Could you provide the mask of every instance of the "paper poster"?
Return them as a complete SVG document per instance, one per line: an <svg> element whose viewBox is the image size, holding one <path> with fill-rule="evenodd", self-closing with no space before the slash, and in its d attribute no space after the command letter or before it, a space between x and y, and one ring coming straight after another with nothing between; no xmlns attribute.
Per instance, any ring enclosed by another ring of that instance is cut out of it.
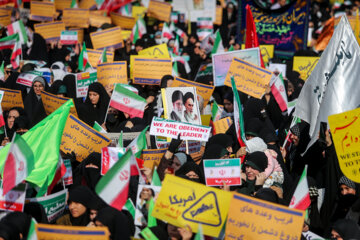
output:
<svg viewBox="0 0 360 240"><path fill-rule="evenodd" d="M3 88L0 88L1 91L4 91L4 95L1 102L1 107L3 111L6 111L12 108L13 107L19 107L24 108L23 102L22 95L20 90L15 90Z"/></svg>
<svg viewBox="0 0 360 240"><path fill-rule="evenodd" d="M39 21L43 22L52 21L56 15L56 11L55 6L53 2L52 2L32 1L31 0L30 7L30 19L35 21Z"/></svg>
<svg viewBox="0 0 360 240"><path fill-rule="evenodd" d="M71 160L69 159L63 159L64 164L66 168L66 172L63 177L63 179L65 186L67 186L73 184L73 178L72 171Z"/></svg>
<svg viewBox="0 0 360 240"><path fill-rule="evenodd" d="M89 27L89 11L88 9L74 8L67 8L63 10L63 15L62 19L65 24L66 27L70 27L87 28Z"/></svg>
<svg viewBox="0 0 360 240"><path fill-rule="evenodd" d="M3 190L4 189L0 188L0 208L1 210L10 211L15 211L22 212L24 208L26 191L26 183L21 183L15 187L11 190L4 196L3 195ZM0 180L1 185L2 187L2 184Z"/></svg>
<svg viewBox="0 0 360 240"><path fill-rule="evenodd" d="M88 88L89 85L97 81L97 73L96 71L94 72L86 72L78 73L74 74L76 79L76 84L77 98L85 97L87 96Z"/></svg>
<svg viewBox="0 0 360 240"><path fill-rule="evenodd" d="M42 100L45 111L46 114L49 115L61 106L66 102L72 98L60 97L44 91L42 91L41 94L41 100ZM77 112L75 107L71 107L70 109L70 113L75 114L73 115L77 116Z"/></svg>
<svg viewBox="0 0 360 240"><path fill-rule="evenodd" d="M231 87L231 76L235 77L234 78L237 89L238 90L256 98L261 99L265 92L266 88L269 84L271 79L272 73L271 71L262 68L254 65L250 63L237 58L234 58L232 62L229 70L226 77L225 81L225 85Z"/></svg>
<svg viewBox="0 0 360 240"><path fill-rule="evenodd" d="M71 8L71 6L72 0L56 0L54 1L56 10L60 10L61 11L65 9L66 8Z"/></svg>
<svg viewBox="0 0 360 240"><path fill-rule="evenodd" d="M227 117L213 122L213 126L215 134L226 133L226 132L230 127L232 125L232 121L231 117Z"/></svg>
<svg viewBox="0 0 360 240"><path fill-rule="evenodd" d="M86 50L88 54L89 61L91 65L93 68L97 68L97 66L99 62L100 57L102 56L103 50L88 49L88 47ZM114 52L110 51L106 51L107 63L109 63L113 62L114 56Z"/></svg>
<svg viewBox="0 0 360 240"><path fill-rule="evenodd" d="M166 137L173 138L177 138L180 133L180 139L184 140L207 141L210 135L211 127L204 126L198 125L182 122L178 122L171 120L159 118L154 117L151 123L150 131L150 135Z"/></svg>
<svg viewBox="0 0 360 240"><path fill-rule="evenodd" d="M107 227L98 227L91 228L84 226L85 227L71 226L54 225L46 224L36 224L36 232L38 239L45 240L52 240L56 239L69 240L89 240L87 239L96 240L109 240L110 234Z"/></svg>
<svg viewBox="0 0 360 240"><path fill-rule="evenodd" d="M142 158L144 161L144 166L153 170L154 166L158 166L161 160L167 149L168 148L163 148L161 149L144 149L142 152L141 160Z"/></svg>
<svg viewBox="0 0 360 240"><path fill-rule="evenodd" d="M178 227L183 227L188 224L194 233L198 231L198 224L202 224L203 234L209 236L218 237L225 222L228 213L230 201L233 193L210 187L191 181L167 174L162 184L162 188L156 201L152 216L169 223Z"/></svg>
<svg viewBox="0 0 360 240"><path fill-rule="evenodd" d="M150 0L149 6L147 10L147 16L155 18L161 21L169 22L170 20L171 10L172 8L170 3L163 2L152 0Z"/></svg>
<svg viewBox="0 0 360 240"><path fill-rule="evenodd" d="M0 14L0 25L1 27L5 27L9 25L10 23L11 25L11 15L5 14L4 15Z"/></svg>
<svg viewBox="0 0 360 240"><path fill-rule="evenodd" d="M263 60L264 64L267 65L274 56L274 45L261 45L259 46L260 50ZM245 44L242 44L241 47L243 49L245 49Z"/></svg>
<svg viewBox="0 0 360 240"><path fill-rule="evenodd" d="M109 49L110 48L118 49L123 47L123 43L120 26L107 29L103 30L91 33L90 32L90 37L94 48L97 49L102 49L106 47Z"/></svg>
<svg viewBox="0 0 360 240"><path fill-rule="evenodd" d="M346 177L355 182L360 183L360 163L359 159L360 135L360 108L358 108L353 110L329 116L328 119L332 136L338 159L340 168L342 172Z"/></svg>
<svg viewBox="0 0 360 240"><path fill-rule="evenodd" d="M122 39L127 40L129 37L130 39L131 33L133 31L130 30L123 30L121 31Z"/></svg>
<svg viewBox="0 0 360 240"><path fill-rule="evenodd" d="M127 29L132 30L136 22L136 19L133 17L122 16L121 14L113 12L110 13L111 20L113 24L118 26L122 28L123 29Z"/></svg>
<svg viewBox="0 0 360 240"><path fill-rule="evenodd" d="M162 43L164 44L157 45L147 48L144 49L138 52L138 55L150 56L156 58L170 58L170 56L167 45L166 43Z"/></svg>
<svg viewBox="0 0 360 240"><path fill-rule="evenodd" d="M93 26L99 28L104 24L106 23L110 24L112 23L111 18L106 16L96 14L92 13L95 11L91 11L90 13L89 20L90 26Z"/></svg>
<svg viewBox="0 0 360 240"><path fill-rule="evenodd" d="M197 96L199 105L199 109L202 109L206 107L211 97L215 87L205 84L199 83L189 80L184 79L177 77L176 76L171 86L172 87L195 87L196 89Z"/></svg>
<svg viewBox="0 0 360 240"><path fill-rule="evenodd" d="M60 44L65 45L76 45L78 42L78 32L76 31L61 31L60 42Z"/></svg>
<svg viewBox="0 0 360 240"><path fill-rule="evenodd" d="M221 25L222 23L223 12L223 8L220 6L216 6L216 14L215 21L213 23L216 25Z"/></svg>
<svg viewBox="0 0 360 240"><path fill-rule="evenodd" d="M67 193L68 191L69 190L65 189L63 190L47 196L36 198L30 198L29 201L32 202L36 202L43 206L49 222L53 222L60 216L61 216L66 207Z"/></svg>
<svg viewBox="0 0 360 240"><path fill-rule="evenodd" d="M156 199L162 187L158 186L146 185L139 184L138 187L136 201L136 208L135 213L134 224L137 226L141 226L146 227L147 225L147 219L145 216L149 215L148 214L148 202L151 198L155 198Z"/></svg>
<svg viewBox="0 0 360 240"><path fill-rule="evenodd" d="M83 160L90 154L94 152L101 153L101 149L107 146L111 143L111 140L99 133L95 130L83 122L70 113L66 123L61 141L60 148L64 153L68 153L75 152L76 156L76 160L81 162Z"/></svg>
<svg viewBox="0 0 360 240"><path fill-rule="evenodd" d="M214 86L223 86L228 71L230 67L232 61L234 57L244 60L253 64L259 66L261 65L260 60L260 49L258 48L251 48L249 49L241 50L222 53L213 54L212 57L213 66Z"/></svg>
<svg viewBox="0 0 360 240"><path fill-rule="evenodd" d="M140 17L143 18L147 9L146 7L142 6L133 6L132 9L132 18L133 16L136 20Z"/></svg>
<svg viewBox="0 0 360 240"><path fill-rule="evenodd" d="M48 68L36 68L32 71L21 73L20 73L16 81L16 83L29 87L32 87L33 81L36 77L40 76L44 78L48 84L49 82L50 84L51 74L51 70Z"/></svg>
<svg viewBox="0 0 360 240"><path fill-rule="evenodd" d="M201 116L199 108L198 98L194 87L172 87L170 88L162 88L162 96L163 100L164 114L165 118L180 122L184 122L201 125Z"/></svg>
<svg viewBox="0 0 360 240"><path fill-rule="evenodd" d="M241 163L240 159L236 158L237 159L219 159L203 160L205 178L207 186L223 186L225 182L225 185L232 186L241 185Z"/></svg>
<svg viewBox="0 0 360 240"><path fill-rule="evenodd" d="M164 75L172 75L172 62L170 58L156 58L145 56L136 56L134 55L130 57L132 79L135 84L156 85L160 85L161 79Z"/></svg>
<svg viewBox="0 0 360 240"><path fill-rule="evenodd" d="M63 22L59 21L55 21L55 22L46 23L42 23L36 24L34 26L35 32L38 33L49 43L50 41L59 40L61 35L61 32L65 30L65 25Z"/></svg>
<svg viewBox="0 0 360 240"><path fill-rule="evenodd" d="M90 9L97 9L97 4L95 0L81 0L79 3L79 7L81 8Z"/></svg>
<svg viewBox="0 0 360 240"><path fill-rule="evenodd" d="M275 73L281 73L283 77L286 77L286 64L274 63L270 63L268 67L266 68L268 69L272 72Z"/></svg>
<svg viewBox="0 0 360 240"><path fill-rule="evenodd" d="M126 61L118 61L116 62L99 64L97 68L97 76L98 82L100 82L104 87L108 85L112 88L113 88L115 83L117 83L128 84L127 71L127 66Z"/></svg>
<svg viewBox="0 0 360 240"><path fill-rule="evenodd" d="M320 58L321 57L310 57L308 56L304 57L294 56L293 61L293 71L296 71L300 73L300 78L305 81L306 81L317 64Z"/></svg>
<svg viewBox="0 0 360 240"><path fill-rule="evenodd" d="M269 240L288 239L300 239L304 221L305 212L298 210L289 208L285 206L258 199L240 194L235 193L231 201L229 211L226 227L225 238L228 239L265 239Z"/></svg>

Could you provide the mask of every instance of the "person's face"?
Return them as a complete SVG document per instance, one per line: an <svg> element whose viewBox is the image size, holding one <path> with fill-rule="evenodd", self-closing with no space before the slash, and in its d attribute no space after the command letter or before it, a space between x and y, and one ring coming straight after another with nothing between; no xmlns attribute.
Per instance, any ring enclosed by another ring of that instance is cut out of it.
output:
<svg viewBox="0 0 360 240"><path fill-rule="evenodd" d="M152 195L151 196L151 192L150 188L143 188L140 194L140 198L144 200L148 200L150 199Z"/></svg>
<svg viewBox="0 0 360 240"><path fill-rule="evenodd" d="M331 238L334 239L338 240L342 240L344 239L340 236L339 232L338 234L335 230L332 230L331 233Z"/></svg>
<svg viewBox="0 0 360 240"><path fill-rule="evenodd" d="M99 99L99 95L98 93L93 91L89 91L89 98L92 104L94 105L98 103Z"/></svg>
<svg viewBox="0 0 360 240"><path fill-rule="evenodd" d="M293 134L291 134L290 138L295 146L298 146L299 142L299 137Z"/></svg>
<svg viewBox="0 0 360 240"><path fill-rule="evenodd" d="M15 119L19 117L20 115L18 111L16 110L11 110L9 113L7 120L8 126L11 129L13 127Z"/></svg>
<svg viewBox="0 0 360 240"><path fill-rule="evenodd" d="M199 176L193 171L189 171L189 172L185 174L188 178L193 179L199 179Z"/></svg>
<svg viewBox="0 0 360 240"><path fill-rule="evenodd" d="M171 166L171 168L173 168L175 172L181 167L181 164L179 160L175 155L173 161L173 162Z"/></svg>
<svg viewBox="0 0 360 240"><path fill-rule="evenodd" d="M225 99L224 100L224 107L226 111L230 113L233 112L234 108L233 110L233 105L229 100Z"/></svg>
<svg viewBox="0 0 360 240"><path fill-rule="evenodd" d="M90 220L93 221L97 215L97 212L99 211L92 209L90 211Z"/></svg>
<svg viewBox="0 0 360 240"><path fill-rule="evenodd" d="M259 171L254 169L250 166L247 166L245 167L247 179L251 180L255 180L256 177L259 173Z"/></svg>
<svg viewBox="0 0 360 240"><path fill-rule="evenodd" d="M180 99L178 100L173 103L173 107L175 111L180 112L182 112L183 108L183 106L182 99Z"/></svg>
<svg viewBox="0 0 360 240"><path fill-rule="evenodd" d="M293 94L294 90L294 88L293 84L288 81L288 82L287 96L289 97Z"/></svg>
<svg viewBox="0 0 360 240"><path fill-rule="evenodd" d="M168 80L167 83L166 88L167 86L167 88L172 86L173 82L173 80Z"/></svg>
<svg viewBox="0 0 360 240"><path fill-rule="evenodd" d="M72 217L76 218L81 216L82 215L86 212L86 208L83 204L76 202L72 201L71 203L70 201L69 207L70 213L72 216Z"/></svg>
<svg viewBox="0 0 360 240"><path fill-rule="evenodd" d="M138 52L144 49L143 48L142 46L136 46L135 48L136 52Z"/></svg>
<svg viewBox="0 0 360 240"><path fill-rule="evenodd" d="M193 99L189 98L188 98L185 103L185 106L186 112L191 113L193 112L194 103Z"/></svg>
<svg viewBox="0 0 360 240"><path fill-rule="evenodd" d="M41 91L45 90L44 89L44 85L43 87L42 83L38 82L35 82L33 86L34 91L36 95L41 95Z"/></svg>
<svg viewBox="0 0 360 240"><path fill-rule="evenodd" d="M345 195L350 194L354 195L356 194L356 190L345 185L346 184L341 184L340 187L340 191L342 195Z"/></svg>

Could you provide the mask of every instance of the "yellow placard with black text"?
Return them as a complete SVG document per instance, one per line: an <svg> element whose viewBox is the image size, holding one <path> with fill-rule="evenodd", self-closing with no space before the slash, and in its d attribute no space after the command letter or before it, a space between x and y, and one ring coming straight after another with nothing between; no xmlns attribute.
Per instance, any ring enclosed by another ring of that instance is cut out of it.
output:
<svg viewBox="0 0 360 240"><path fill-rule="evenodd" d="M147 9L146 7L142 6L133 6L132 9L132 17L136 18L135 19L136 21L139 17L143 18Z"/></svg>
<svg viewBox="0 0 360 240"><path fill-rule="evenodd" d="M136 22L136 19L133 17L122 16L121 14L115 13L113 11L110 15L112 23L116 25L121 27L123 29L132 29Z"/></svg>
<svg viewBox="0 0 360 240"><path fill-rule="evenodd" d="M138 52L138 55L153 56L151 57L158 58L156 57L163 58L170 58L170 56L166 42L162 44L156 45L142 50Z"/></svg>
<svg viewBox="0 0 360 240"><path fill-rule="evenodd" d="M130 58L130 63L133 82L136 84L153 85L160 85L161 79L164 75L172 75L172 63L171 58L156 58L145 56L139 56L131 55Z"/></svg>
<svg viewBox="0 0 360 240"><path fill-rule="evenodd" d="M4 95L1 102L1 107L3 111L6 111L14 107L19 107L24 108L23 102L22 95L20 90L16 90L3 88L0 88L1 91L4 91Z"/></svg>
<svg viewBox="0 0 360 240"><path fill-rule="evenodd" d="M106 23L111 24L111 18L109 17L96 14L93 13L93 11L90 12L89 21L90 25L96 27L100 28L102 25Z"/></svg>
<svg viewBox="0 0 360 240"><path fill-rule="evenodd" d="M38 239L47 240L61 239L64 240L86 240L90 239L95 240L109 240L110 234L107 227L101 227L91 228L83 226L84 227L74 226L63 226L59 225L41 224L36 224L35 229Z"/></svg>
<svg viewBox="0 0 360 240"><path fill-rule="evenodd" d="M61 97L60 97L44 91L42 91L41 94L41 98L45 111L46 114L49 115L61 106L71 98ZM70 109L70 113L75 114L73 115L77 116L77 112L75 107L71 107Z"/></svg>
<svg viewBox="0 0 360 240"><path fill-rule="evenodd" d="M100 82L104 87L108 86L113 89L115 83L119 83L128 84L127 71L127 66L126 61L115 61L117 62L99 64L97 68L97 76L98 82Z"/></svg>
<svg viewBox="0 0 360 240"><path fill-rule="evenodd" d="M65 25L64 23L60 21L56 21L56 22L43 23L35 24L34 27L36 33L38 33L48 42L61 39L60 38L61 32L65 30Z"/></svg>
<svg viewBox="0 0 360 240"><path fill-rule="evenodd" d="M214 122L213 123L214 130L215 134L227 133L225 132L228 130L232 124L232 122L231 117L226 117Z"/></svg>
<svg viewBox="0 0 360 240"><path fill-rule="evenodd" d="M103 52L102 50L98 50L90 49L87 48L86 50L88 54L89 61L91 65L93 68L97 68L98 63L100 58L101 57ZM113 62L114 57L114 53L110 51L106 51L107 62Z"/></svg>
<svg viewBox="0 0 360 240"><path fill-rule="evenodd" d="M56 0L54 1L56 10L61 10L61 11L65 9L66 8L71 8L71 6L72 0Z"/></svg>
<svg viewBox="0 0 360 240"><path fill-rule="evenodd" d="M36 21L40 21L44 22L49 21L53 21L53 20L56 15L56 11L55 4L52 2L35 1L31 1L30 6L30 19Z"/></svg>
<svg viewBox="0 0 360 240"><path fill-rule="evenodd" d="M11 15L5 14L4 15L0 15L0 27L6 27L7 25L11 24Z"/></svg>
<svg viewBox="0 0 360 240"><path fill-rule="evenodd" d="M84 37L84 29L78 28L69 28L70 31L77 31L78 35L77 33L78 37L78 43L82 44Z"/></svg>
<svg viewBox="0 0 360 240"><path fill-rule="evenodd" d="M223 8L220 6L216 6L216 14L215 21L213 23L216 25L221 25L222 23L223 12Z"/></svg>
<svg viewBox="0 0 360 240"><path fill-rule="evenodd" d="M150 0L149 5L147 11L147 16L155 18L161 21L169 22L172 8L170 3L165 2L161 2L153 0Z"/></svg>
<svg viewBox="0 0 360 240"><path fill-rule="evenodd" d="M317 64L320 58L321 57L311 57L307 56L307 57L294 56L293 61L293 71L296 71L300 73L300 78L305 81L306 81Z"/></svg>
<svg viewBox="0 0 360 240"><path fill-rule="evenodd" d="M122 38L121 29L120 27L114 27L112 28L107 29L100 31L91 33L90 36L94 49L102 49L106 47L108 48L112 48L116 49L124 47L123 46L123 42Z"/></svg>
<svg viewBox="0 0 360 240"><path fill-rule="evenodd" d="M161 159L167 150L168 149L144 149L142 152L142 157L141 157L144 161L144 167L146 167L152 169L155 167L153 166L158 166L161 160Z"/></svg>
<svg viewBox="0 0 360 240"><path fill-rule="evenodd" d="M87 28L89 27L89 11L88 9L72 8L67 8L63 10L63 15L62 19L64 22L66 27L70 27Z"/></svg>

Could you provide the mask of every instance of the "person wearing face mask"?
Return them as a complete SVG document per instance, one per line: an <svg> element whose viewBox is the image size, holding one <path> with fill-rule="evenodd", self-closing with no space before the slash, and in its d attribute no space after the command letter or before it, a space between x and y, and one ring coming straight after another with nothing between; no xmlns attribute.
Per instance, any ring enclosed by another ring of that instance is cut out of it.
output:
<svg viewBox="0 0 360 240"><path fill-rule="evenodd" d="M119 132L121 131L122 123L125 119L126 120L124 113L112 107L109 107L106 121L105 125L107 133L108 132Z"/></svg>

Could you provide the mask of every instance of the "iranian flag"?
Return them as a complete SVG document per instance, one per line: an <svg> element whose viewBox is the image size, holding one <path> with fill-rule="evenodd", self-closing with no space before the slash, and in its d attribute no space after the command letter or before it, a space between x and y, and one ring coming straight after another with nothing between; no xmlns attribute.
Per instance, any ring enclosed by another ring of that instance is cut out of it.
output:
<svg viewBox="0 0 360 240"><path fill-rule="evenodd" d="M134 160L134 156L131 151L132 150L128 150L125 154L120 160L115 163L113 167L109 169L109 170L100 180L97 184L95 188L96 193L107 203L111 206L121 211L126 202L128 198L129 187L130 177L130 165L133 158Z"/></svg>
<svg viewBox="0 0 360 240"><path fill-rule="evenodd" d="M89 59L86 48L85 42L84 41L82 49L79 56L78 65L78 70L84 72L82 71L86 71L88 69L92 69L92 66L90 64Z"/></svg>
<svg viewBox="0 0 360 240"><path fill-rule="evenodd" d="M5 122L2 109L1 104L4 94L4 91L0 90L0 127L3 127L5 124Z"/></svg>
<svg viewBox="0 0 360 240"><path fill-rule="evenodd" d="M97 131L101 133L107 133L107 131L101 127L101 125L95 121L93 128Z"/></svg>
<svg viewBox="0 0 360 240"><path fill-rule="evenodd" d="M289 208L293 208L301 210L305 210L310 206L311 202L309 192L308 184L306 176L307 176L307 165L306 165L299 181L293 196L290 203Z"/></svg>
<svg viewBox="0 0 360 240"><path fill-rule="evenodd" d="M26 179L26 178L34 168L34 155L32 151L21 135L15 134L14 136L5 162L3 174L3 195L5 195L12 189L20 183Z"/></svg>
<svg viewBox="0 0 360 240"><path fill-rule="evenodd" d="M181 51L179 51L180 49L179 36L176 36L175 42L173 48L173 53L177 55L181 55L178 53Z"/></svg>
<svg viewBox="0 0 360 240"><path fill-rule="evenodd" d="M0 79L1 81L5 81L5 76L4 65L4 61L2 61L2 63L0 67Z"/></svg>
<svg viewBox="0 0 360 240"><path fill-rule="evenodd" d="M129 198L128 198L123 208L124 209L128 211L132 216L135 220L135 212L136 210L134 205L131 199Z"/></svg>
<svg viewBox="0 0 360 240"><path fill-rule="evenodd" d="M107 62L106 47L103 49L103 51L98 61L98 64L106 63Z"/></svg>
<svg viewBox="0 0 360 240"><path fill-rule="evenodd" d="M19 35L20 40L21 44L26 44L28 40L26 31L23 23L22 20L17 20L19 21L14 22L11 24L7 26L7 35L9 36L18 33Z"/></svg>
<svg viewBox="0 0 360 240"><path fill-rule="evenodd" d="M149 126L147 126L133 141L129 144L127 148L130 149L131 149L132 153L138 158L140 158L140 157L144 148L145 150L147 145L146 138L146 131L148 130Z"/></svg>
<svg viewBox="0 0 360 240"><path fill-rule="evenodd" d="M212 117L212 121L215 121L213 122L220 120L221 115L223 111L223 108L219 106L216 102L215 100L212 106L211 113Z"/></svg>
<svg viewBox="0 0 360 240"><path fill-rule="evenodd" d="M16 43L19 37L18 34L14 34L9 36L8 36L0 39L0 50L7 49L12 49Z"/></svg>
<svg viewBox="0 0 360 240"><path fill-rule="evenodd" d="M125 154L126 150L125 148L111 147L106 147L101 149L101 175L105 175L112 166Z"/></svg>
<svg viewBox="0 0 360 240"><path fill-rule="evenodd" d="M78 32L76 31L61 31L60 39L60 43L64 45L76 45L78 42Z"/></svg>
<svg viewBox="0 0 360 240"><path fill-rule="evenodd" d="M173 21L171 21L169 28L170 32L174 32L176 29L175 25Z"/></svg>
<svg viewBox="0 0 360 240"><path fill-rule="evenodd" d="M288 103L287 98L287 94L285 88L284 81L281 73L277 76L273 77L273 78L270 84L272 93L282 112L283 112L288 109L287 108Z"/></svg>
<svg viewBox="0 0 360 240"><path fill-rule="evenodd" d="M211 52L212 54L217 53L225 52L224 51L224 49L221 36L219 30L217 30L215 34L215 40L213 48Z"/></svg>
<svg viewBox="0 0 360 240"><path fill-rule="evenodd" d="M115 87L111 97L110 104L109 103L110 106L130 115L131 118L136 117L142 118L144 113L145 107L147 104L145 99L131 91L123 87L119 84L115 84Z"/></svg>
<svg viewBox="0 0 360 240"><path fill-rule="evenodd" d="M72 0L71 3L70 7L73 8L78 8L77 0Z"/></svg>
<svg viewBox="0 0 360 240"><path fill-rule="evenodd" d="M175 61L173 62L172 71L172 75L178 77L179 76L178 67L177 61Z"/></svg>
<svg viewBox="0 0 360 240"><path fill-rule="evenodd" d="M51 183L48 187L47 190L47 194L50 195L53 189L56 185L62 178L65 175L67 170L65 165L61 156L59 156L59 159L55 173Z"/></svg>
<svg viewBox="0 0 360 240"><path fill-rule="evenodd" d="M184 38L186 34L185 33L182 29L178 28L176 28L175 33L182 38Z"/></svg>
<svg viewBox="0 0 360 240"><path fill-rule="evenodd" d="M138 19L132 30L132 32L130 36L131 41L134 43L139 39L145 34L147 33L146 26L145 22L143 18L138 18Z"/></svg>
<svg viewBox="0 0 360 240"><path fill-rule="evenodd" d="M21 41L20 43L19 34L17 33L13 35L17 36L16 37L16 41L13 47L13 49L10 60L11 66L12 64L13 69L17 69L20 65L20 57L22 54Z"/></svg>
<svg viewBox="0 0 360 240"><path fill-rule="evenodd" d="M165 38L169 40L174 37L173 36L173 35L171 31L166 22L165 21L162 29L162 35L161 35L163 39Z"/></svg>

